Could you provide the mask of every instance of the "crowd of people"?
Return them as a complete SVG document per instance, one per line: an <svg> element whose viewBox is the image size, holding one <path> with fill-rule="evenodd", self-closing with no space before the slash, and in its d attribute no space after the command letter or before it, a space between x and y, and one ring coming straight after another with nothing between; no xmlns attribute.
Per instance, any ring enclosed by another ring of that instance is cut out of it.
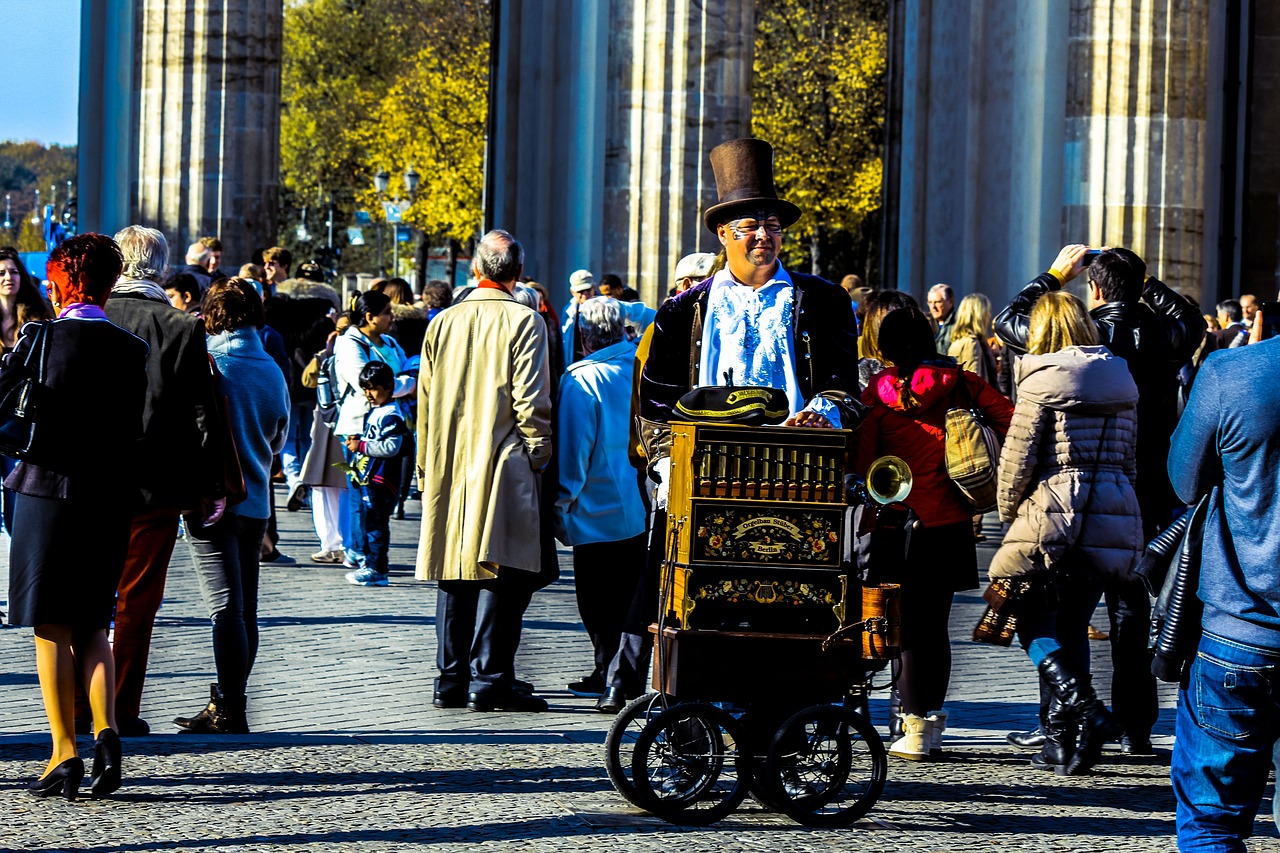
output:
<svg viewBox="0 0 1280 853"><path fill-rule="evenodd" d="M74 735L95 735L90 792L103 797L121 785L121 739L150 731L139 715L152 629L177 541L184 538L209 615L216 675L207 705L177 727L209 734L248 732L247 687L259 643L257 605L260 565L295 561L277 548L272 478L284 479L286 511L311 510L320 564L343 565L353 586L388 586L390 523L413 497L423 506L415 577L437 583L435 706L537 712L548 704L515 670L523 616L535 593L558 577L557 542L572 549L578 607L594 654L570 691L612 714L647 688L657 566L662 558L677 400L695 387L730 384L775 388L786 401L785 426L852 429L850 474L860 475L886 454L906 460L914 481L905 503L920 521L900 572L903 631L890 723L891 755L921 761L941 750L951 665L949 622L955 593L978 588L983 516L947 476L946 413L958 405L976 412L1002 439L997 492L1003 539L991 559L989 578L1018 581L1017 638L1040 676L1039 724L1008 739L1035 752L1032 765L1067 776L1091 771L1111 740L1128 753L1149 754L1158 709L1148 641L1151 597L1132 571L1145 545L1202 495L1211 494L1202 559L1203 639L1180 696L1173 775L1183 849L1244 849L1280 733L1280 710L1271 694L1280 657L1280 598L1274 576L1280 550L1269 503L1280 478L1280 408L1268 376L1275 353L1254 297L1219 302L1212 317L1156 279L1133 251L1071 244L997 313L988 297L936 284L922 308L907 292L867 289L855 275L837 285L780 264L781 235L802 213L773 189L771 147L742 138L711 152L720 198L703 216L723 251L686 255L673 269L669 297L655 310L616 277L574 271L563 315L553 309L547 290L524 276L524 247L499 229L477 241L468 288L380 279L345 305L315 264L298 264L278 246L226 276L217 239L198 240L176 266L161 232L141 226L71 238L51 253L44 293L13 250L0 248L0 400L29 375L32 352L44 359L38 431L20 462L4 458L4 527L11 535L9 621L35 628L38 672L54 749L32 792L75 797L86 771ZM1090 620L1105 601L1113 665L1108 706L1090 679ZM1222 397L1243 381L1257 401L1243 407ZM183 448L185 465L169 464L173 446ZM77 432L97 423L92 442Z"/></svg>

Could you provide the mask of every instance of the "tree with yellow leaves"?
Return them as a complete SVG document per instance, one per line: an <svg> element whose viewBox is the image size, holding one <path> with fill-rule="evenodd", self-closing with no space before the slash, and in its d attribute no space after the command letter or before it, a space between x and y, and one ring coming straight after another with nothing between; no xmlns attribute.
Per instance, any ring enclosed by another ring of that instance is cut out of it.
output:
<svg viewBox="0 0 1280 853"><path fill-rule="evenodd" d="M411 165L422 179L413 203L402 219L421 232L463 242L475 235L482 222L483 157L487 112L490 10L488 0L300 0L285 7L282 136L282 177L285 211L334 199L338 220L345 224L356 206L368 209L375 222L385 219L372 177L383 170L393 176L389 196L406 197L400 178Z"/></svg>
<svg viewBox="0 0 1280 853"><path fill-rule="evenodd" d="M753 134L776 146L775 178L780 192L806 213L787 235L793 253L807 242L813 274L836 274L825 261L823 250L834 232L849 232L862 246L863 263L873 237L881 205L882 155L887 57L887 0L758 0L753 89Z"/></svg>

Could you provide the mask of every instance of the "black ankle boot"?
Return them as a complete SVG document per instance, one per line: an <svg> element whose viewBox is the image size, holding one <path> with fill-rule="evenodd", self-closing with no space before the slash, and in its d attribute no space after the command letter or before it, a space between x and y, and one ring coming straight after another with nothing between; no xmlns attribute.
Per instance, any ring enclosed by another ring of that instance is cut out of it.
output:
<svg viewBox="0 0 1280 853"><path fill-rule="evenodd" d="M1066 775L1080 775L1088 772L1100 758L1103 744L1121 735L1121 728L1093 690L1090 676L1076 673L1059 652L1054 652L1043 660L1039 669L1041 676L1052 688L1053 694L1049 715L1051 730L1054 725L1055 702L1061 705L1060 716L1065 714L1078 728L1078 745L1067 765Z"/></svg>
<svg viewBox="0 0 1280 853"><path fill-rule="evenodd" d="M246 716L246 701L244 696L235 697L224 695L218 684L210 684L210 699L205 708L191 718L179 717L174 720L174 724L190 733L209 734L249 734Z"/></svg>
<svg viewBox="0 0 1280 853"><path fill-rule="evenodd" d="M1010 732L1007 736L1007 741L1012 745L1024 748L1038 749L1044 745L1046 741L1045 731L1052 690L1045 682L1043 678L1039 678L1040 703L1039 708L1038 726L1030 730L1018 732Z"/></svg>

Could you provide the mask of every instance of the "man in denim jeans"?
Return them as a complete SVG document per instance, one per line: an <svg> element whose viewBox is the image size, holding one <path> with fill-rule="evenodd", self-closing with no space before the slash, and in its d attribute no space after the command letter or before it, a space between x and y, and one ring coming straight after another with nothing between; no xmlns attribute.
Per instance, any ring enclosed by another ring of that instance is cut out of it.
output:
<svg viewBox="0 0 1280 853"><path fill-rule="evenodd" d="M1180 692L1171 775L1177 802L1177 829L1179 850L1245 851L1243 839L1251 835L1273 760L1273 748L1280 735L1280 516L1275 511L1275 496L1280 490L1280 385L1273 380L1280 362L1280 339L1271 339L1252 346L1215 352L1206 359L1173 439L1167 468L1178 495L1189 504L1218 485L1205 520L1199 596L1204 601L1203 632L1186 688ZM1244 406L1237 391L1242 386L1251 389Z"/></svg>

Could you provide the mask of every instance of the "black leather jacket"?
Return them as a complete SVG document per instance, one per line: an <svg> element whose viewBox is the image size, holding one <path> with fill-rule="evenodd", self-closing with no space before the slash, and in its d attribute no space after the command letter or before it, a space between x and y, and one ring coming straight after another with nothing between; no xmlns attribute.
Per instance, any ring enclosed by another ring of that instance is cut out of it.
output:
<svg viewBox="0 0 1280 853"><path fill-rule="evenodd" d="M1148 278L1139 302L1111 302L1097 307L1090 312L1098 328L1101 341L1114 355L1125 359L1139 391L1137 448L1138 494L1144 521L1144 532L1150 539L1167 522L1170 509L1180 504L1168 479L1166 468L1170 439L1177 422L1178 371L1189 361L1206 334L1206 324L1200 312L1189 301L1155 278ZM996 335L1009 347L1020 354L1026 352L1030 310L1040 295L1062 288L1058 279L1047 271L1028 284L995 319Z"/></svg>

